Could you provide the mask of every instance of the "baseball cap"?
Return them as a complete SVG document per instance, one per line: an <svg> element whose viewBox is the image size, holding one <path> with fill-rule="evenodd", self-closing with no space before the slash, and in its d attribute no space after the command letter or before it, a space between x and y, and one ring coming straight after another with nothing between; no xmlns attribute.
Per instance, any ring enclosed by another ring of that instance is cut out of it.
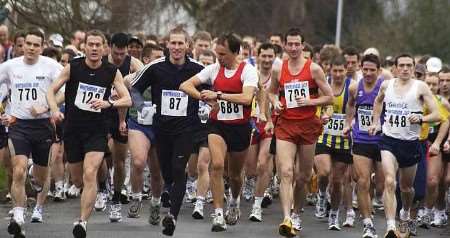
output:
<svg viewBox="0 0 450 238"><path fill-rule="evenodd" d="M439 72L441 70L442 66L442 62L439 58L435 57L432 57L428 59L426 63L426 67L428 71L428 72L435 73Z"/></svg>
<svg viewBox="0 0 450 238"><path fill-rule="evenodd" d="M62 36L60 34L56 33L57 34L53 34L49 36L49 41L51 41L53 45L54 46L59 47L63 47L63 44L64 40Z"/></svg>
<svg viewBox="0 0 450 238"><path fill-rule="evenodd" d="M135 42L143 47L144 46L142 42L139 38L140 37L135 36L131 36L128 41L128 45L132 43L133 42Z"/></svg>
<svg viewBox="0 0 450 238"><path fill-rule="evenodd" d="M377 56L380 57L379 51L375 48L371 47L371 48L366 49L363 54L363 55L367 55L372 54Z"/></svg>

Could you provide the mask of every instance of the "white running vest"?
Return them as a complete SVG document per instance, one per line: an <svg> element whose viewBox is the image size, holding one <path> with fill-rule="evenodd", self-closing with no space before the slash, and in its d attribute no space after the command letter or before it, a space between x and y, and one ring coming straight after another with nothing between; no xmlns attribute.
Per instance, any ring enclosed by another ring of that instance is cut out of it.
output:
<svg viewBox="0 0 450 238"><path fill-rule="evenodd" d="M385 111L384 123L382 129L384 135L397 139L410 141L419 139L421 124L411 124L408 117L413 114L423 114L423 108L417 96L418 86L418 82L415 80L408 91L402 96L397 94L394 90L394 84L398 79L390 79L387 89L386 89L384 101Z"/></svg>

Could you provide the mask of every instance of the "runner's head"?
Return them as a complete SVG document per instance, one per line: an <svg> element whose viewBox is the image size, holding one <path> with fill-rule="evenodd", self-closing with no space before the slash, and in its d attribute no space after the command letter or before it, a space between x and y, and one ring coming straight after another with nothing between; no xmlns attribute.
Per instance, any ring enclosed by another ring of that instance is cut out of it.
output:
<svg viewBox="0 0 450 238"><path fill-rule="evenodd" d="M212 38L210 33L205 31L199 31L195 33L193 37L194 51L194 55L198 58L201 51L202 50L212 49L211 48L211 46Z"/></svg>
<svg viewBox="0 0 450 238"><path fill-rule="evenodd" d="M431 73L426 75L425 80L426 84L427 84L434 95L438 94L439 90L439 78L437 73Z"/></svg>
<svg viewBox="0 0 450 238"><path fill-rule="evenodd" d="M379 57L373 54L367 54L369 55L364 55L362 59L361 60L361 67L363 75L363 81L369 84L373 83L377 80L379 75L381 71L380 66L381 68Z"/></svg>
<svg viewBox="0 0 450 238"><path fill-rule="evenodd" d="M278 45L278 46L283 47L283 35L280 33L275 33L271 35L269 39L271 44Z"/></svg>
<svg viewBox="0 0 450 238"><path fill-rule="evenodd" d="M18 31L14 36L13 53L14 53L13 57L18 57L23 55L24 53L25 35L26 37L25 32L21 31Z"/></svg>
<svg viewBox="0 0 450 238"><path fill-rule="evenodd" d="M340 50L336 46L328 45L326 46L324 46L320 51L320 64L323 70L327 76L330 74L330 65L331 61L339 55L340 55Z"/></svg>
<svg viewBox="0 0 450 238"><path fill-rule="evenodd" d="M213 51L209 49L205 49L205 50L200 51L200 53L198 57L198 61L202 63L205 66L212 64L214 64L216 61L216 57Z"/></svg>
<svg viewBox="0 0 450 238"><path fill-rule="evenodd" d="M426 66L422 64L416 64L414 74L416 78L417 79L423 81L425 80L426 72L427 74Z"/></svg>
<svg viewBox="0 0 450 238"><path fill-rule="evenodd" d="M215 50L218 61L220 65L226 67L226 68L231 67L232 67L237 58L239 54L240 49L241 45L241 40L236 34L232 33L228 33L228 34L221 35L217 40Z"/></svg>
<svg viewBox="0 0 450 238"><path fill-rule="evenodd" d="M286 33L285 38L285 50L290 59L297 59L302 56L303 48L304 48L303 44L304 40L303 34L301 33L300 29L296 28L292 28Z"/></svg>
<svg viewBox="0 0 450 238"><path fill-rule="evenodd" d="M45 40L44 33L40 30L36 28L30 28L27 32L25 37L24 54L25 62L32 64L36 62L40 54L42 53L44 40Z"/></svg>
<svg viewBox="0 0 450 238"><path fill-rule="evenodd" d="M269 43L265 43L261 44L257 51L257 56L258 54L257 61L260 68L266 70L266 71L271 70L275 57L275 49L273 44Z"/></svg>
<svg viewBox="0 0 450 238"><path fill-rule="evenodd" d="M331 60L330 64L331 70L331 75L333 82L337 83L341 83L345 80L346 76L346 70L345 65L346 67L346 61L344 57L342 55L338 55L338 56Z"/></svg>
<svg viewBox="0 0 450 238"><path fill-rule="evenodd" d="M78 30L74 32L71 39L71 44L75 46L79 51L80 49L80 44L84 42L85 42L86 36L85 32Z"/></svg>
<svg viewBox="0 0 450 238"><path fill-rule="evenodd" d="M123 33L117 33L112 36L110 43L111 47L111 55L113 62L116 66L120 66L124 61L126 57L128 54L128 44L129 38L127 34Z"/></svg>
<svg viewBox="0 0 450 238"><path fill-rule="evenodd" d="M347 63L346 69L347 67L347 73L348 75L352 75L357 71L359 70L358 65L360 58L359 52L353 47L349 47L345 49L344 48L344 53L343 53Z"/></svg>
<svg viewBox="0 0 450 238"><path fill-rule="evenodd" d="M170 58L171 62L179 62L183 61L183 63L186 56L187 51L189 47L189 35L184 29L180 27L176 27L169 32L169 37L167 46L168 46Z"/></svg>
<svg viewBox="0 0 450 238"><path fill-rule="evenodd" d="M414 64L414 59L410 54L404 53L406 54L401 54L397 56L395 60L395 64L397 71L397 77L404 80L407 80L413 77L415 62Z"/></svg>
<svg viewBox="0 0 450 238"><path fill-rule="evenodd" d="M85 51L86 59L91 62L95 63L101 61L103 55L104 47L105 42L106 44L106 39L104 35L101 31L97 30L92 30L88 32L87 31L85 40L86 42Z"/></svg>
<svg viewBox="0 0 450 238"><path fill-rule="evenodd" d="M134 36L130 37L127 43L128 54L140 60L142 56L142 53L144 45L143 44L141 40L138 36Z"/></svg>
<svg viewBox="0 0 450 238"><path fill-rule="evenodd" d="M443 65L438 75L439 79L439 86L440 84L439 90L441 94L449 94L450 92L450 66L446 65Z"/></svg>

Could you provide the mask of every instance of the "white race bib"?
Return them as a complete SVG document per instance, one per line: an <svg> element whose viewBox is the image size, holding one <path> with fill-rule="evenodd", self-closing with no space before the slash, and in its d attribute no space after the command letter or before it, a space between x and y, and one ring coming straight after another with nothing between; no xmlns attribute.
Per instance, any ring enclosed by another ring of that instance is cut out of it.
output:
<svg viewBox="0 0 450 238"><path fill-rule="evenodd" d="M324 134L326 134L334 136L342 136L345 123L345 114L340 114L334 113L332 117L331 117L329 121L324 127Z"/></svg>
<svg viewBox="0 0 450 238"><path fill-rule="evenodd" d="M156 112L156 105L152 105L152 102L150 101L145 101L144 104L144 106L141 114L138 110L137 113L137 115L138 123L142 125L152 125L153 121L153 117ZM146 116L143 116L144 115Z"/></svg>
<svg viewBox="0 0 450 238"><path fill-rule="evenodd" d="M373 121L372 110L358 108L358 113L357 111L358 118L358 122L359 130L361 131L368 132L370 126L372 125Z"/></svg>
<svg viewBox="0 0 450 238"><path fill-rule="evenodd" d="M386 110L385 118L385 122L384 123L387 127L390 132L395 133L400 133L409 131L411 125L409 119L410 111L408 110L402 109L404 110Z"/></svg>
<svg viewBox="0 0 450 238"><path fill-rule="evenodd" d="M47 103L45 97L45 96L40 93L39 92L39 82L35 82L31 83L16 83L13 87L14 93L12 93L12 99L15 103L28 105L37 103L46 105Z"/></svg>
<svg viewBox="0 0 450 238"><path fill-rule="evenodd" d="M106 89L106 88L94 85L87 84L79 82L79 85L77 90L77 94L75 100L75 106L82 110L94 112L101 112L101 109L95 109L91 108L91 106L90 102L94 99L99 99L103 100Z"/></svg>
<svg viewBox="0 0 450 238"><path fill-rule="evenodd" d="M184 92L176 90L162 90L161 116L162 115L169 116L187 116L188 97Z"/></svg>
<svg viewBox="0 0 450 238"><path fill-rule="evenodd" d="M218 100L219 106L219 111L217 115L218 120L224 121L231 120L243 119L243 105L238 104L230 102L223 100Z"/></svg>
<svg viewBox="0 0 450 238"><path fill-rule="evenodd" d="M288 109L291 108L295 108L300 106L296 103L296 98L301 97L308 99L310 98L309 91L309 86L308 81L300 81L302 82L297 82L287 83L284 85L284 89L286 101L286 105Z"/></svg>

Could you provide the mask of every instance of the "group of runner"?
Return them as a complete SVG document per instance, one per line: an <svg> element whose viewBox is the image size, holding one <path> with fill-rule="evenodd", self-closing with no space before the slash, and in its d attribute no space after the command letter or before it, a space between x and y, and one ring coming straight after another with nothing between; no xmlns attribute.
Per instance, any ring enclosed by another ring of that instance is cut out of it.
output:
<svg viewBox="0 0 450 238"><path fill-rule="evenodd" d="M139 218L144 198L150 199L149 224L162 224L163 235L172 236L176 228L180 209L184 201L194 203L193 219L203 219L206 202L212 201L214 210L211 231L216 232L227 231L227 225L236 225L242 215L240 209L241 197L254 203L248 219L255 222L263 222L263 209L270 205L274 196L279 196L283 214L278 230L281 236L294 237L303 229L301 214L307 202L315 206L314 216L320 219L328 218L328 229L340 231L342 226L353 227L357 218L354 208L358 208L363 225L362 238L377 238L373 217L375 210L385 209L387 238L417 235L417 227L447 226L446 194L450 184L450 147L449 128L450 68L433 57L414 58L411 54L401 54L385 63L376 49L371 48L362 53L351 47L342 50L329 44L315 50L307 44L300 29L292 28L283 35L273 33L266 43L257 43L254 37L240 37L234 33L224 34L213 39L208 32L197 32L192 38L183 28L173 28L161 42L151 36L145 41L121 32L108 37L98 30L75 32L70 45L63 50L61 39L54 35L47 40L40 29L16 33L8 60L0 65L0 77L2 106L1 155L10 178L10 193L13 203L8 232L15 237L25 237L26 185L27 177L37 197L30 222L43 222L44 204L49 193L56 202L81 195L80 213L73 227L73 237L87 237L87 223L93 210L104 211L109 203L109 220L116 223L122 221L122 204L128 204L128 218ZM161 207L169 208L168 213L161 216ZM341 226L340 213L346 214Z"/></svg>

